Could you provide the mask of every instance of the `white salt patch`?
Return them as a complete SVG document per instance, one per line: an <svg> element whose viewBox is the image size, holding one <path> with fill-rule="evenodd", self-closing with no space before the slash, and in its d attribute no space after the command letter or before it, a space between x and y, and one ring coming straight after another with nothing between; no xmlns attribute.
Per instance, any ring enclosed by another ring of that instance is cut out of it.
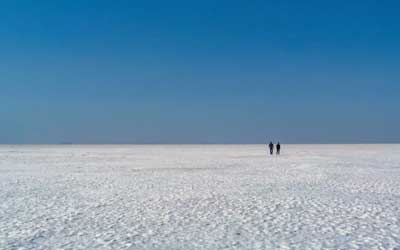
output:
<svg viewBox="0 0 400 250"><path fill-rule="evenodd" d="M268 156L265 145L120 146L0 146L0 249L241 249L400 249L400 145L283 145L281 156Z"/></svg>

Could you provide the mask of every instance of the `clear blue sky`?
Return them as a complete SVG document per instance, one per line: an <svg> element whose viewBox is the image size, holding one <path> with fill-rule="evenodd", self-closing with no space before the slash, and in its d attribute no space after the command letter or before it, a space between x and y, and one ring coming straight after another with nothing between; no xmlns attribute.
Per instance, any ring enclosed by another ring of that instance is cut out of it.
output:
<svg viewBox="0 0 400 250"><path fill-rule="evenodd" d="M42 1L2 1L0 8L0 143L57 143L62 142L85 143L263 143L271 139L289 143L333 143L400 142L400 3L396 1L214 1Z"/></svg>

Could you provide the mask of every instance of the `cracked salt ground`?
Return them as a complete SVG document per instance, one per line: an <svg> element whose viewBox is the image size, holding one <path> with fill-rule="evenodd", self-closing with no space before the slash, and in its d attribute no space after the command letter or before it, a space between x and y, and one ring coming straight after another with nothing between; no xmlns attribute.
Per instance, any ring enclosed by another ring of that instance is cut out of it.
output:
<svg viewBox="0 0 400 250"><path fill-rule="evenodd" d="M285 145L282 156L267 156L265 146L261 145L116 146L0 146L0 249L400 249L400 145Z"/></svg>

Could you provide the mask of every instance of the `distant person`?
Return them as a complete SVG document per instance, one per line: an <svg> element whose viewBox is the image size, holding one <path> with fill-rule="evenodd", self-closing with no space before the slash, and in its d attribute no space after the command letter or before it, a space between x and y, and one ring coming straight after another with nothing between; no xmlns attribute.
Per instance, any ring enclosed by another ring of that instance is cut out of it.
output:
<svg viewBox="0 0 400 250"><path fill-rule="evenodd" d="M271 142L269 144L270 155L273 155L274 144Z"/></svg>
<svg viewBox="0 0 400 250"><path fill-rule="evenodd" d="M279 155L280 153L281 146L279 142L278 142L276 146L276 151L277 149L276 154Z"/></svg>

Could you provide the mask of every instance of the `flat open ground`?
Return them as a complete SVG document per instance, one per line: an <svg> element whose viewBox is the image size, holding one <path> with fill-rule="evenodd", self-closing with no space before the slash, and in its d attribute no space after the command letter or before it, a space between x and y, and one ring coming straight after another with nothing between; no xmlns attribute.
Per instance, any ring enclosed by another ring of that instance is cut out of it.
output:
<svg viewBox="0 0 400 250"><path fill-rule="evenodd" d="M0 249L400 249L400 145L284 145L280 156L268 156L265 145L165 145L131 146L127 145L35 146L5 146L0 146Z"/></svg>

